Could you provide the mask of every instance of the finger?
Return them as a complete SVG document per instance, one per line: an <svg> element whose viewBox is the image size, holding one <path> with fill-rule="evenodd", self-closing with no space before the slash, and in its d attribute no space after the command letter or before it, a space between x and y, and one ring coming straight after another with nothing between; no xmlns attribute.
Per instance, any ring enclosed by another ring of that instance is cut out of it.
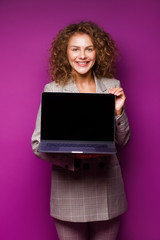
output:
<svg viewBox="0 0 160 240"><path fill-rule="evenodd" d="M124 93L123 89L117 89L115 90L111 93L117 96L118 96L122 95L123 97Z"/></svg>
<svg viewBox="0 0 160 240"><path fill-rule="evenodd" d="M123 96L121 97L125 96L124 92L122 91L118 91L114 94L117 96Z"/></svg>
<svg viewBox="0 0 160 240"><path fill-rule="evenodd" d="M122 88L118 87L114 88L109 89L109 93L115 94L113 93L115 93L119 90L124 90Z"/></svg>

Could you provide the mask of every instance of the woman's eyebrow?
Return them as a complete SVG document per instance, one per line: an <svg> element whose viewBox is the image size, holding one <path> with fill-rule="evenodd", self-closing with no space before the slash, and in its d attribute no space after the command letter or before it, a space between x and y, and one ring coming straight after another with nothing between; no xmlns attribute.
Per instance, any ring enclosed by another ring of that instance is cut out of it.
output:
<svg viewBox="0 0 160 240"><path fill-rule="evenodd" d="M72 45L69 47L77 47L77 48L81 46ZM85 48L94 47L93 45L88 45L90 46L86 46Z"/></svg>

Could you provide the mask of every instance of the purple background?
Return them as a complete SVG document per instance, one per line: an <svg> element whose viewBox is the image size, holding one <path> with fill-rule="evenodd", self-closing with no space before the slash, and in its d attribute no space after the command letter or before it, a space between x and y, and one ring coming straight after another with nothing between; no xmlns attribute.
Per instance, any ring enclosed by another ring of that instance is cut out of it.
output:
<svg viewBox="0 0 160 240"><path fill-rule="evenodd" d="M159 78L160 34L160 0L136 0L132 1L126 0L108 0L86 1L60 0L56 1L50 0L30 0L26 1L18 0L0 0L0 111L0 146L1 150L0 167L0 240L7 240L13 239L20 240L45 240L57 239L53 219L49 215L50 182L51 164L38 159L32 154L30 139L34 129L36 116L40 101L40 94L48 80L47 69L48 50L53 37L59 29L73 22L81 20L91 20L96 22L112 35L117 42L121 53L121 60L118 65L117 77L121 82L127 96L126 109L130 123L132 135L131 141L126 148L121 150L119 154L129 206L127 213L123 215L121 228L118 240L160 240L160 189L159 185L160 179L160 161L159 126L160 116L158 99L160 84Z"/></svg>

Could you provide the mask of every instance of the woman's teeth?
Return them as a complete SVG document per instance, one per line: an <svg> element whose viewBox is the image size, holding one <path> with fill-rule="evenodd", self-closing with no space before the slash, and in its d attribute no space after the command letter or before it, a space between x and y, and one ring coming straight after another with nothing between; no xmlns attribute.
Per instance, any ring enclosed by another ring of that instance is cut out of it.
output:
<svg viewBox="0 0 160 240"><path fill-rule="evenodd" d="M80 65L84 65L88 63L89 62L76 62Z"/></svg>

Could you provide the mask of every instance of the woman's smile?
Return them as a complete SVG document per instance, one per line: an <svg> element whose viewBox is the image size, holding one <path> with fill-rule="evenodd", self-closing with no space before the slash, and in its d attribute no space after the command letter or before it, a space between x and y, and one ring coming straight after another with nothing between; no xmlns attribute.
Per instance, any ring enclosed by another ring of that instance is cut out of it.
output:
<svg viewBox="0 0 160 240"><path fill-rule="evenodd" d="M89 61L85 61L81 62L76 62L79 66L84 67L88 65Z"/></svg>

